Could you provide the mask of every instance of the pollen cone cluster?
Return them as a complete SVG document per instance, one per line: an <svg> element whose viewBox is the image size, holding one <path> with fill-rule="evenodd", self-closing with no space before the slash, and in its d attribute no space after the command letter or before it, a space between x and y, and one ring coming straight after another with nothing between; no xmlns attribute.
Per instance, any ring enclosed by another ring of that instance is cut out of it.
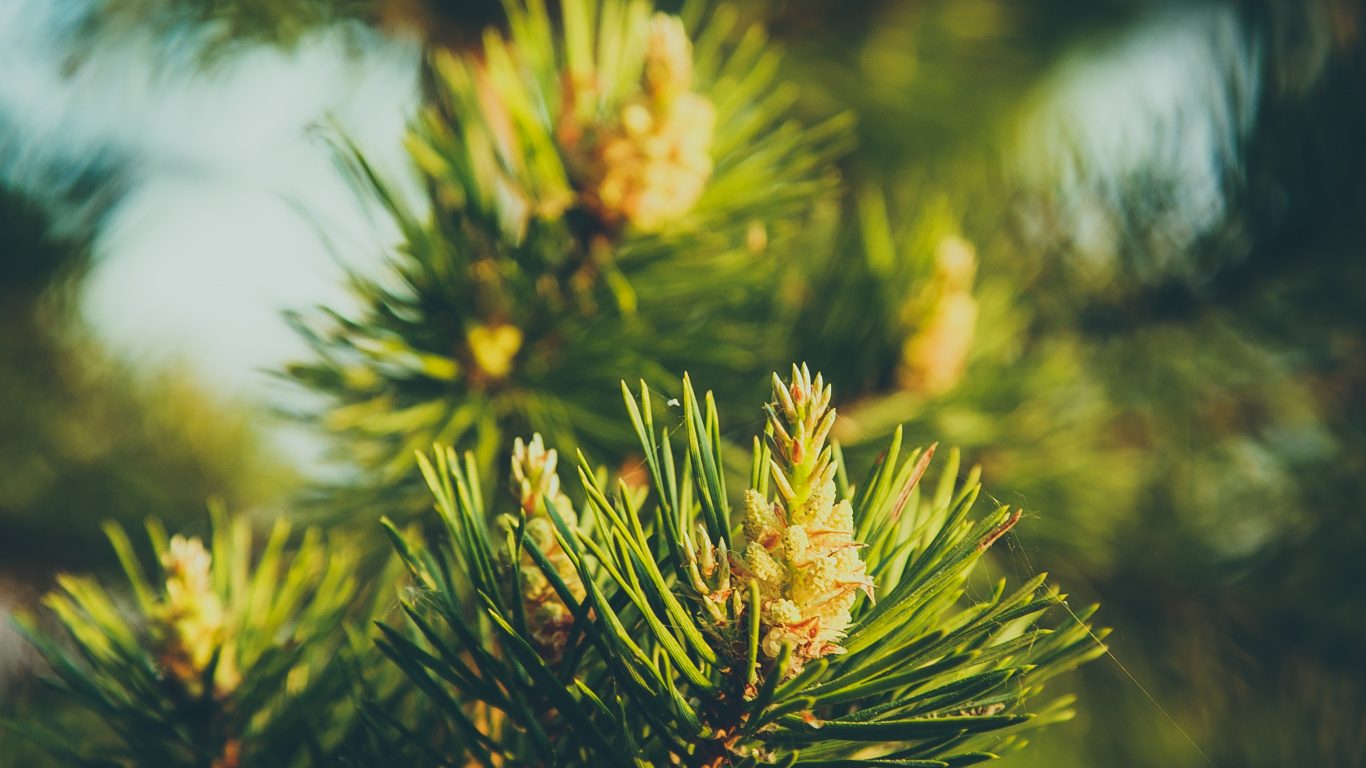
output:
<svg viewBox="0 0 1366 768"><path fill-rule="evenodd" d="M952 389L963 377L971 348L978 316L978 306L972 294L973 281L976 270L976 255L972 245L960 237L945 237L937 246L935 254L935 273L927 292L929 296L917 302L918 310L927 312L919 319L920 329L905 342L897 379L903 388L932 395L942 394Z"/></svg>
<svg viewBox="0 0 1366 768"><path fill-rule="evenodd" d="M153 619L155 632L161 639L160 660L164 668L183 684L189 693L196 697L202 694L203 677L215 654L222 647L214 673L214 692L221 696L236 688L239 678L234 662L231 644L226 637L223 605L212 587L211 558L199 538L176 535L160 558L167 578L164 599Z"/></svg>
<svg viewBox="0 0 1366 768"><path fill-rule="evenodd" d="M853 536L852 510L847 499L835 504L835 463L825 441L836 417L829 405L832 392L819 375L813 382L807 369L794 367L792 384L785 385L774 375L775 402L766 407L773 432L768 441L772 454L769 469L777 494L771 503L756 489L746 492L744 530L748 542L743 555L744 566L759 585L761 601L761 651L767 658L777 658L784 643L794 646L788 674L797 673L807 661L844 650L839 644L851 621L850 613L860 589L872 597L872 581L867 575Z"/></svg>
<svg viewBox="0 0 1366 768"><path fill-rule="evenodd" d="M556 468L557 452L553 449L546 451L540 434L535 434L528 445L520 437L515 440L512 461L512 476L516 492L526 516L526 546L535 546L539 549L577 600L582 600L586 593L575 566L556 538L554 525L547 508L547 500L554 505L557 513L571 525L574 518L572 502L562 493ZM529 554L524 552L520 564L522 596L529 630L541 654L550 661L557 661L563 652L573 620L572 612ZM516 522L505 517L505 524L515 528Z"/></svg>
<svg viewBox="0 0 1366 768"><path fill-rule="evenodd" d="M656 230L687 213L697 201L712 173L711 145L716 113L708 99L691 91L692 69L691 44L679 18L660 13L654 16L649 27L642 95L628 102L619 113L619 125L602 138L597 147L595 164L598 178L591 191L604 218L610 221L625 218L642 231Z"/></svg>

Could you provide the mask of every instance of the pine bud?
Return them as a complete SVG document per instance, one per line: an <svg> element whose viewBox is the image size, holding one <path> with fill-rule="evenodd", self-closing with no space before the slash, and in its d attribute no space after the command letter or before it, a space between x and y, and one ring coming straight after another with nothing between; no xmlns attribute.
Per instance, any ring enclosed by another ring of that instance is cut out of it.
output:
<svg viewBox="0 0 1366 768"><path fill-rule="evenodd" d="M528 444L519 437L514 442L511 467L514 489L526 517L524 546L537 546L576 600L582 601L587 595L574 562L560 545L547 506L548 501L567 524L573 525L573 504L562 492L557 471L557 451L546 449L538 432ZM529 631L538 650L548 661L557 662L563 653L573 621L573 613L529 553L523 552L520 563L521 593ZM517 520L505 515L501 521L506 530L516 530Z"/></svg>
<svg viewBox="0 0 1366 768"><path fill-rule="evenodd" d="M657 12L651 20L645 66L645 79L648 92L655 100L662 101L690 90L692 77L692 46L680 18Z"/></svg>
<svg viewBox="0 0 1366 768"><path fill-rule="evenodd" d="M935 395L946 392L954 387L963 376L974 337L979 307L970 292L976 268L976 255L970 243L958 237L946 237L936 249L936 271L928 291L929 297L918 299L917 303L925 306L918 331L905 342L897 378L904 389Z"/></svg>
<svg viewBox="0 0 1366 768"><path fill-rule="evenodd" d="M498 380L506 378L511 371L513 361L522 344L523 338L522 332L514 325L500 324L495 326L477 325L468 331L466 339L471 356L480 371L487 379Z"/></svg>
<svg viewBox="0 0 1366 768"><path fill-rule="evenodd" d="M152 618L154 634L160 638L160 663L194 696L202 695L203 675L217 651L219 656L214 675L216 695L223 696L235 689L240 680L236 669L233 648L226 633L222 601L212 587L212 559L199 538L176 535L170 541L169 549L160 555L166 578L164 600Z"/></svg>
<svg viewBox="0 0 1366 768"><path fill-rule="evenodd" d="M806 662L828 654L844 652L839 644L851 620L850 612L860 589L872 596L872 581L856 551L862 546L853 539L852 510L847 499L835 504L835 466L824 442L836 417L833 410L827 410L832 394L819 375L813 383L808 370L795 368L790 387L774 377L775 402L767 408L773 423L775 449L770 468L779 499L772 503L756 490L747 491L744 501L744 531L747 541L740 568L757 581L760 591L761 651L769 659L777 658L784 644L793 644L794 651L787 674L796 674Z"/></svg>
<svg viewBox="0 0 1366 768"><path fill-rule="evenodd" d="M692 70L691 45L679 19L661 13L654 16L648 34L642 95L628 102L619 113L617 128L608 130L596 149L594 162L596 181L589 191L603 217L611 222L624 218L643 231L656 230L686 214L699 199L712 171L710 152L716 113L708 99L690 91Z"/></svg>

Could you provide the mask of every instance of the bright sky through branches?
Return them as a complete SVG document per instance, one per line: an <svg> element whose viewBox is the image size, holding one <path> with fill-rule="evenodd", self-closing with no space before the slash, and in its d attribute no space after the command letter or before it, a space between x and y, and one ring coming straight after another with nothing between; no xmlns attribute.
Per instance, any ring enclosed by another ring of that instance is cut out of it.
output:
<svg viewBox="0 0 1366 768"><path fill-rule="evenodd" d="M88 165L99 155L128 170L127 191L97 235L95 269L85 287L84 311L92 328L122 356L141 361L188 364L217 395L262 403L280 396L282 387L265 372L308 354L305 346L280 318L284 310L349 306L340 263L372 271L391 231L372 222L339 172L316 126L333 119L389 171L400 174L407 166L399 141L416 101L417 45L367 39L358 56L338 30L308 38L291 54L267 47L254 48L202 72L181 53L159 61L147 44L100 45L71 75L63 73L70 32L86 3L0 0L0 174L24 186L41 185L54 168Z"/></svg>

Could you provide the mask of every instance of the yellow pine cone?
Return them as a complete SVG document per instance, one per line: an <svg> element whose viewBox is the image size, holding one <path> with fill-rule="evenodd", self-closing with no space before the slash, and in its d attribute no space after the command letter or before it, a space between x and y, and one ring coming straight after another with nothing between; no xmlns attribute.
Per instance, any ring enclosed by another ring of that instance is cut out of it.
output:
<svg viewBox="0 0 1366 768"><path fill-rule="evenodd" d="M542 552L576 600L583 601L586 593L576 567L555 536L555 528L546 506L547 497L566 523L573 525L573 503L562 493L556 468L557 451L545 449L541 436L536 433L529 444L519 438L515 439L512 460L512 475L516 493L527 517L526 530L529 546L535 546ZM529 554L523 552L520 567L523 604L530 632L539 652L551 662L558 661L564 650L573 621L573 613ZM506 515L502 524L515 531L516 521Z"/></svg>
<svg viewBox="0 0 1366 768"><path fill-rule="evenodd" d="M545 500L548 496L556 505L557 510L566 515L572 511L572 505L560 489L560 481L556 470L558 455L554 449L547 450L540 434L536 433L528 444L519 437L515 439L511 463L512 478L519 501L530 517L539 516L546 517Z"/></svg>
<svg viewBox="0 0 1366 768"><path fill-rule="evenodd" d="M774 376L775 401L768 409L774 432L771 470L779 497L771 503L759 491L747 490L744 502L746 547L742 556L743 568L758 583L761 602L761 651L768 659L776 658L784 644L792 643L794 651L787 674L795 674L809 661L831 653L843 653L839 641L845 636L859 589L865 591L871 600L873 583L857 553L862 544L854 540L852 510L847 499L835 504L835 465L823 444L836 415L828 406L832 392L818 375L813 383L808 370L795 368L790 389Z"/></svg>
<svg viewBox="0 0 1366 768"><path fill-rule="evenodd" d="M523 333L515 326L506 323L493 326L477 325L467 332L467 343L471 354L479 370L489 379L498 380L506 378L512 370L513 361L523 342Z"/></svg>
<svg viewBox="0 0 1366 768"><path fill-rule="evenodd" d="M769 658L776 658L786 642L795 646L788 674L800 671L806 661L845 651L839 644L851 621L850 612L861 588L871 596L872 583L856 550L863 545L854 541L851 509L847 499L833 505L834 487L830 482L792 515L785 515L779 503L770 504L761 494L751 489L745 496L745 530L748 541L743 557L746 566L758 583L761 601L761 651Z"/></svg>
<svg viewBox="0 0 1366 768"><path fill-rule="evenodd" d="M233 647L226 635L223 606L219 597L212 589L211 558L199 538L176 535L171 539L169 549L161 554L161 559L167 578L163 603L152 618L155 632L162 638L161 664L194 695L201 695L202 677L217 650L222 647L214 676L215 693L221 697L235 689L240 680L234 661Z"/></svg>
<svg viewBox="0 0 1366 768"><path fill-rule="evenodd" d="M713 170L710 152L716 113L710 101L690 91L692 67L690 42L679 19L658 12L652 20L648 37L643 96L626 103L619 115L620 125L607 133L597 146L594 162L597 180L590 188L602 215L608 220L627 219L640 230L654 231L686 214L699 199Z"/></svg>
<svg viewBox="0 0 1366 768"><path fill-rule="evenodd" d="M942 394L952 389L963 377L974 339L979 307L971 292L976 266L976 256L971 244L959 237L945 237L936 249L936 271L930 291L934 294L928 316L922 320L920 329L904 343L898 375L899 384L905 389L933 395Z"/></svg>

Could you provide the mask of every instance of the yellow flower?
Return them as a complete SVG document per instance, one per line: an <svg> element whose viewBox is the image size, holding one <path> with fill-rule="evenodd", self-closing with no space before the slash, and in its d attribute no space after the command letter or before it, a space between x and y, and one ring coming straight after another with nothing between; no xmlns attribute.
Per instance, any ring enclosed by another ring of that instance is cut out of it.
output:
<svg viewBox="0 0 1366 768"><path fill-rule="evenodd" d="M836 416L828 406L832 393L819 374L813 382L807 369L794 367L792 387L788 388L774 375L775 401L767 408L773 429L771 472L778 494L773 502L756 490L747 491L744 500L744 530L747 541L742 569L758 583L760 593L761 650L770 660L777 657L785 643L794 646L788 674L796 674L808 660L845 650L838 644L847 631L858 590L864 590L872 599L872 583L858 554L859 543L854 540L852 510L847 500L835 501L835 466L829 448L823 445Z"/></svg>
<svg viewBox="0 0 1366 768"><path fill-rule="evenodd" d="M545 449L541 436L535 433L529 445L520 438L515 439L511 465L514 489L526 515L527 546L535 546L542 552L576 600L583 601L586 592L573 561L559 544L547 506L547 500L568 524L573 525L573 506L569 498L562 493L556 468L557 451ZM540 653L550 661L557 661L563 652L573 620L572 612L528 553L523 553L520 565L522 597L530 633ZM504 515L503 525L515 531L516 521Z"/></svg>

